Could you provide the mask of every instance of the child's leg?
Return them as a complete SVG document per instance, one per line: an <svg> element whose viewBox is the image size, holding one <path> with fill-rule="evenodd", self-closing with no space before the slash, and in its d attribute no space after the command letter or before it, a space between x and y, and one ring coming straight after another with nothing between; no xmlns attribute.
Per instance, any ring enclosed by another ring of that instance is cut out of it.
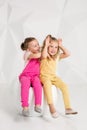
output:
<svg viewBox="0 0 87 130"><path fill-rule="evenodd" d="M22 107L26 109L27 109L29 105L28 102L29 95L30 81L30 77L25 76L21 76L20 80L21 86L21 97Z"/></svg>
<svg viewBox="0 0 87 130"><path fill-rule="evenodd" d="M55 77L53 81L53 83L56 87L60 89L63 95L64 102L65 108L65 109L70 108L71 108L70 100L68 88L66 84L58 77Z"/></svg>
<svg viewBox="0 0 87 130"><path fill-rule="evenodd" d="M58 115L55 108L53 101L52 92L52 85L50 80L46 78L41 78L43 85L44 92L47 102L49 106L49 109L53 117L56 118Z"/></svg>
<svg viewBox="0 0 87 130"><path fill-rule="evenodd" d="M67 86L59 77L55 77L53 83L53 84L59 88L60 88L60 89L62 92L64 101L65 109L65 114L75 114L79 113L75 111L71 108L70 101L69 94Z"/></svg>
<svg viewBox="0 0 87 130"><path fill-rule="evenodd" d="M42 112L41 108L42 98L42 86L40 80L38 76L33 76L32 79L32 84L34 92L35 100L35 106L34 110L37 112L41 113Z"/></svg>
<svg viewBox="0 0 87 130"><path fill-rule="evenodd" d="M35 105L37 105L41 106L42 98L42 86L40 80L38 76L34 76L32 79L32 85L34 90L35 100Z"/></svg>
<svg viewBox="0 0 87 130"><path fill-rule="evenodd" d="M42 78L41 79L43 86L45 96L48 104L53 104L52 90L52 86L51 82L49 78L44 78L46 77Z"/></svg>

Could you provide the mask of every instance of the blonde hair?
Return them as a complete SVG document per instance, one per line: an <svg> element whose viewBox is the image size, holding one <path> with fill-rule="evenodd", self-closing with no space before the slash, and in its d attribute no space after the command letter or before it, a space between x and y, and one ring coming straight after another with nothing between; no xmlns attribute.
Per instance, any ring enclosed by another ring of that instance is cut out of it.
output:
<svg viewBox="0 0 87 130"><path fill-rule="evenodd" d="M41 50L42 52L45 46L46 39L49 37L50 39L50 44L53 40L53 42L57 42L58 44L58 42L57 38L54 37L49 34L50 35L47 35L45 40L43 42L42 50ZM54 56L50 56L52 55L49 56L53 59L56 59L58 56L60 51L59 50L59 46L57 52Z"/></svg>

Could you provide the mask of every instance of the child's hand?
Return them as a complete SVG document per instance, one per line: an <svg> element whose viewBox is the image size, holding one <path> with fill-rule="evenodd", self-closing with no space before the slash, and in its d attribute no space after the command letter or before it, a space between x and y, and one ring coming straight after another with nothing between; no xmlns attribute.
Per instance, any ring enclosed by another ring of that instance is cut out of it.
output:
<svg viewBox="0 0 87 130"><path fill-rule="evenodd" d="M46 38L45 43L46 46L48 47L50 44L50 36L49 34Z"/></svg>
<svg viewBox="0 0 87 130"><path fill-rule="evenodd" d="M48 53L47 57L50 59L51 59L50 55Z"/></svg>
<svg viewBox="0 0 87 130"><path fill-rule="evenodd" d="M59 48L62 44L62 39L60 38L59 37L58 42Z"/></svg>

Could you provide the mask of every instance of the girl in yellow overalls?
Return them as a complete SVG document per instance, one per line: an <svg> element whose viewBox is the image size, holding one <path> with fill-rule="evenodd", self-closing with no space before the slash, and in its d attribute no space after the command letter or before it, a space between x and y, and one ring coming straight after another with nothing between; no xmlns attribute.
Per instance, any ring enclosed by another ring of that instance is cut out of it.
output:
<svg viewBox="0 0 87 130"><path fill-rule="evenodd" d="M62 45L62 39L55 39L57 38L50 36L52 35L48 35L44 41L42 49L42 57L40 67L40 78L43 85L44 93L46 97L47 102L49 107L50 112L52 116L52 117L57 118L58 116L58 114L56 110L53 102L52 93L52 85L54 85L61 90L61 91L63 95L64 102L65 108L65 114L76 114L78 113L71 108L69 94L67 86L56 74L56 62L60 59L62 59L68 57L70 54L68 50ZM61 50L61 52L59 55L59 50Z"/></svg>

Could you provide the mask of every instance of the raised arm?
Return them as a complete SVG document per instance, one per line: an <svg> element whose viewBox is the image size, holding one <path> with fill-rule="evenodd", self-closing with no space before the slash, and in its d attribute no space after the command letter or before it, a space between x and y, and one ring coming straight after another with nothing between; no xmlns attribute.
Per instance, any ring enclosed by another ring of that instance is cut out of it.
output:
<svg viewBox="0 0 87 130"><path fill-rule="evenodd" d="M31 51L26 51L24 55L24 59L25 63L29 60L35 58L40 58L41 57L41 53L39 52L35 54L30 52Z"/></svg>
<svg viewBox="0 0 87 130"><path fill-rule="evenodd" d="M32 53L29 55L29 59L38 58L42 57L41 56L41 53L39 52L37 53Z"/></svg>
<svg viewBox="0 0 87 130"><path fill-rule="evenodd" d="M70 56L70 54L69 50L65 48L62 44L62 39L58 39L58 42L60 50L62 50L61 54L60 55L60 59L65 58L69 56Z"/></svg>
<svg viewBox="0 0 87 130"><path fill-rule="evenodd" d="M49 35L48 35L45 40L44 45L41 56L42 58L46 58L49 57L48 51L48 47L50 42L50 38Z"/></svg>
<svg viewBox="0 0 87 130"><path fill-rule="evenodd" d="M24 58L23 58L25 62L26 63L29 59L30 51L26 51L24 54Z"/></svg>

